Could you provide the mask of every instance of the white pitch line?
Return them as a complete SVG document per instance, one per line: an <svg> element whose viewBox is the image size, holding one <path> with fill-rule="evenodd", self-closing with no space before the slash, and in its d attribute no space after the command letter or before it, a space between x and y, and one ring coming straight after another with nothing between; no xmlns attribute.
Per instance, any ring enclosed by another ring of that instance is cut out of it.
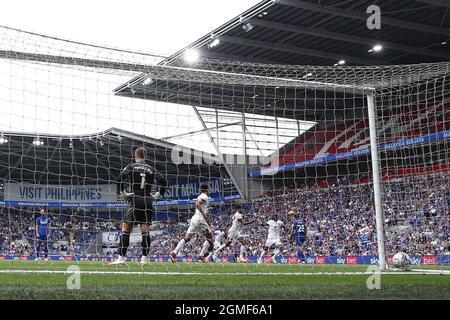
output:
<svg viewBox="0 0 450 320"><path fill-rule="evenodd" d="M273 276L282 275L298 275L302 276L319 275L372 275L374 274L387 275L450 275L450 271L438 270L416 270L407 272L385 272L381 273L365 272L276 272L272 273L264 272L199 272L149 272L145 271L141 272L137 271L76 271L54 270L17 270L0 270L0 273L5 274L64 274L103 275L186 275L219 276L225 275L234 276L254 276L269 275Z"/></svg>
<svg viewBox="0 0 450 320"><path fill-rule="evenodd" d="M433 274L437 274L450 275L450 270L446 270L428 269L411 269L412 272L424 272Z"/></svg>

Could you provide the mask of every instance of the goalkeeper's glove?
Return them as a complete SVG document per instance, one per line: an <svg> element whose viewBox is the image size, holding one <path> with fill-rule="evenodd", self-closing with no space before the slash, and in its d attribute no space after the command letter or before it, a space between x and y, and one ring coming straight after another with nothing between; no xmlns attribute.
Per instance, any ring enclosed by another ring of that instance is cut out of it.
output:
<svg viewBox="0 0 450 320"><path fill-rule="evenodd" d="M157 200L161 198L161 196L160 192L156 192L155 194L151 194L151 197L155 200Z"/></svg>
<svg viewBox="0 0 450 320"><path fill-rule="evenodd" d="M122 190L121 193L122 196L125 201L127 201L131 198L135 196L134 195L136 194L127 192L124 190Z"/></svg>

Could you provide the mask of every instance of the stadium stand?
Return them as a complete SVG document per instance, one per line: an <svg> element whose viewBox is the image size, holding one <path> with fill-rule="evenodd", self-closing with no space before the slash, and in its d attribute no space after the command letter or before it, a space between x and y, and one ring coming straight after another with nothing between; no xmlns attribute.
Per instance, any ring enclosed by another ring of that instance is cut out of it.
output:
<svg viewBox="0 0 450 320"><path fill-rule="evenodd" d="M280 166L319 158L336 154L349 152L369 147L368 120L357 120L338 123L334 121L331 125L322 124L311 130L303 137L302 141L296 143L282 155L276 165ZM450 112L444 110L449 110L450 103L446 102L434 105L420 105L415 107L407 106L399 110L394 111L390 110L385 113L378 124L380 138L379 143L383 145L396 142L398 141L450 130Z"/></svg>
<svg viewBox="0 0 450 320"><path fill-rule="evenodd" d="M249 220L256 220L244 228L249 244L247 254L257 254L262 247L267 231L266 222L275 211L287 227L296 213L306 222L308 233L308 241L305 247L305 253L309 255L376 255L376 235L374 214L371 205L372 189L364 175L343 176L338 180L329 182L326 187L315 184L276 190L266 194L247 205L245 210ZM406 168L386 176L384 192L385 220L387 227L387 252L393 253L400 249L410 254L419 254L450 255L449 209L447 195L450 185L446 172L450 167L437 166L434 172L423 174L424 169ZM52 211L53 225L51 238L53 244L51 253L59 254L68 249L60 242L73 238L73 254L86 254L89 246L95 241L97 233L109 231L119 232L121 213L112 214L89 212L77 212L71 219L71 214L67 211ZM33 213L24 207L2 209L0 216L0 254L29 254L33 253L34 226ZM186 230L186 222L177 222L176 212L166 213L160 212L153 230L159 230L158 235L152 238L151 255L165 255ZM212 226L225 231L231 224L232 206L215 207L211 216ZM185 250L194 253L200 246L203 239L199 238L187 244ZM296 254L285 231L283 240L286 254ZM239 246L232 246L224 254L235 255L239 254ZM130 248L130 255L140 255L139 246ZM408 189L408 193L396 192L400 189Z"/></svg>

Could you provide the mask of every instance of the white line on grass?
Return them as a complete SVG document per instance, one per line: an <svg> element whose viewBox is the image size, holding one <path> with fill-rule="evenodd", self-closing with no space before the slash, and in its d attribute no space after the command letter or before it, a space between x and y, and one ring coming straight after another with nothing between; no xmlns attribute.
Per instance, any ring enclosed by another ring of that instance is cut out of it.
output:
<svg viewBox="0 0 450 320"><path fill-rule="evenodd" d="M424 272L432 274L441 274L450 275L450 270L446 270L428 269L411 269L412 272Z"/></svg>
<svg viewBox="0 0 450 320"><path fill-rule="evenodd" d="M224 275L237 276L249 276L270 275L274 276L281 275L360 275L368 275L379 274L381 273L365 272L150 272L142 271L144 272L134 271L77 271L77 272L61 270L0 270L0 273L5 274L72 274L77 273L85 275L185 275L218 276ZM440 270L411 270L413 271L393 272L384 272L380 274L382 275L450 275L450 271Z"/></svg>

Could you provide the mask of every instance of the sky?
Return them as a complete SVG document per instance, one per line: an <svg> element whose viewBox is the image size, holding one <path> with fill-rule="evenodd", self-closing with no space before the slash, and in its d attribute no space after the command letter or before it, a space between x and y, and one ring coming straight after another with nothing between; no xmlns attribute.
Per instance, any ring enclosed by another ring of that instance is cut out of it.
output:
<svg viewBox="0 0 450 320"><path fill-rule="evenodd" d="M256 4L260 0L166 0L162 1L148 0L128 0L124 1L110 0L82 0L72 1L50 0L15 0L13 1L3 1L0 13L0 25L2 25L68 39L97 44L155 53L169 55L182 48Z"/></svg>
<svg viewBox="0 0 450 320"><path fill-rule="evenodd" d="M73 135L96 133L114 127L158 138L199 130L202 126L191 107L152 101L117 97L112 94L113 90L133 77L133 73L128 72L100 73L81 68L51 67L46 65L9 60L0 60L0 108L3 115L0 119L0 131ZM43 0L37 1L24 1L16 0L3 3L0 13L0 25L46 35L88 43L157 54L167 56L183 48L259 2L255 0L219 0L111 1L91 1L80 0L75 2ZM143 63L141 56L123 54L41 38L0 28L0 49L63 55ZM201 134L169 140L172 142L211 153L216 153L206 134ZM232 138L222 148L222 153L240 153L242 149L242 129L238 126L231 126L228 133L220 133L219 139ZM269 134L261 138L268 140L259 144L260 149L266 150L263 155L271 154L276 145L273 120L260 119L253 122L268 128L256 129ZM279 127L284 128L279 143L284 144L297 134L296 124L287 121ZM248 135L249 147L255 148L248 153L260 153L253 138L258 132L253 130L253 136ZM144 63L157 63L160 59L145 59Z"/></svg>

